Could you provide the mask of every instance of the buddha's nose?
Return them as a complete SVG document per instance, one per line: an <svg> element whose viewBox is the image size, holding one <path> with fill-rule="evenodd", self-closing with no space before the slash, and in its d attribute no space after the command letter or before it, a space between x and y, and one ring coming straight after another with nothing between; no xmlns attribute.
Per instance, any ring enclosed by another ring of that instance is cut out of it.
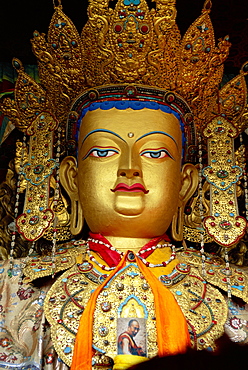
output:
<svg viewBox="0 0 248 370"><path fill-rule="evenodd" d="M130 168L131 169L119 169L117 175L119 177L125 177L129 178L136 177L141 177L141 170L134 169Z"/></svg>
<svg viewBox="0 0 248 370"><path fill-rule="evenodd" d="M129 148L129 150L123 151L120 159L119 166L117 173L117 176L120 177L132 178L135 177L142 177L141 161L139 153Z"/></svg>

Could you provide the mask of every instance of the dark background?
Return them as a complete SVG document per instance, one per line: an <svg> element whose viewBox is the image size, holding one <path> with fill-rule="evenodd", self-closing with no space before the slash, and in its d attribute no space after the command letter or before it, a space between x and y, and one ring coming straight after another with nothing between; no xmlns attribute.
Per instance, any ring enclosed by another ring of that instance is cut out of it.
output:
<svg viewBox="0 0 248 370"><path fill-rule="evenodd" d="M1 0L0 9L0 62L11 62L13 57L17 57L25 64L35 64L36 60L32 54L30 42L34 30L46 33L53 13L53 0ZM233 73L238 72L239 68L248 58L248 0L213 0L211 16L215 31L216 40L228 34L233 45L229 58L226 64L226 73ZM204 0L177 0L177 7L178 13L177 22L183 35L191 23L200 15ZM87 0L62 0L63 9L66 15L70 17L80 32L86 21Z"/></svg>

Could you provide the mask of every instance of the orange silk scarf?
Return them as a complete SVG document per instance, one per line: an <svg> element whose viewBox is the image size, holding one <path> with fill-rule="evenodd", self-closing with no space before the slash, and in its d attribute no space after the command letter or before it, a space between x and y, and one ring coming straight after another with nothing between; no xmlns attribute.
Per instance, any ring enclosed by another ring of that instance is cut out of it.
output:
<svg viewBox="0 0 248 370"><path fill-rule="evenodd" d="M185 352L190 345L190 340L186 320L180 308L173 295L153 274L140 260L140 259L136 257L136 263L153 291L156 316L157 335L158 347L158 355L161 356L176 354ZM92 361L93 351L92 346L93 332L93 317L97 298L100 293L106 284L111 280L114 275L126 265L126 260L127 256L130 251L128 251L115 269L97 289L93 292L85 310L81 317L78 332L76 338L72 363L70 370L92 370Z"/></svg>

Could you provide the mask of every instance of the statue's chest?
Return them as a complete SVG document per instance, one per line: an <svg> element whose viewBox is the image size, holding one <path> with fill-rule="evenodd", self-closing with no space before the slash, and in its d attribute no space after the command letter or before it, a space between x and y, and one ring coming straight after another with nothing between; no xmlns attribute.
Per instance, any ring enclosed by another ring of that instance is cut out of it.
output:
<svg viewBox="0 0 248 370"><path fill-rule="evenodd" d="M157 343L156 313L153 292L149 282L144 277L136 264L130 263L120 270L114 276L103 288L94 303L93 318L93 335L92 344L96 352L113 358L122 351L120 343L122 333L127 331L131 320L136 320L139 325L139 331L135 336L135 344L139 349L143 356L152 357L156 355L158 350ZM79 325L80 318L91 297L92 292L105 280L106 276L91 268L90 263L86 262L80 265L76 265L62 275L54 284L48 293L45 304L46 316L51 325L52 339L56 350L61 359L70 366L72 360L75 338ZM193 346L200 349L210 346L215 339L221 335L227 315L227 309L225 301L219 291L204 282L197 272L197 269L178 267L168 276L160 277L161 283L168 286L182 310L187 321L190 335Z"/></svg>

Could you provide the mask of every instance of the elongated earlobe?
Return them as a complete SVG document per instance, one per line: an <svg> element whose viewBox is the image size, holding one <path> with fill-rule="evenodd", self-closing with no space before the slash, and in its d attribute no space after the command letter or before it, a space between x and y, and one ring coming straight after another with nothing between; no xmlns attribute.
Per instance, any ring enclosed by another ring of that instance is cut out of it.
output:
<svg viewBox="0 0 248 370"><path fill-rule="evenodd" d="M182 169L182 186L179 195L179 205L177 210L173 217L171 228L171 232L172 236L175 241L181 241L183 238L183 223L184 209L187 202L191 197L194 193L198 185L198 174L197 170L195 166L191 164L185 164Z"/></svg>
<svg viewBox="0 0 248 370"><path fill-rule="evenodd" d="M83 212L79 198L78 192L77 175L77 165L75 157L65 157L61 163L60 168L60 177L61 183L64 188L68 194L70 198L71 202L71 215L70 230L72 235L76 235L80 233L82 229L84 221Z"/></svg>

